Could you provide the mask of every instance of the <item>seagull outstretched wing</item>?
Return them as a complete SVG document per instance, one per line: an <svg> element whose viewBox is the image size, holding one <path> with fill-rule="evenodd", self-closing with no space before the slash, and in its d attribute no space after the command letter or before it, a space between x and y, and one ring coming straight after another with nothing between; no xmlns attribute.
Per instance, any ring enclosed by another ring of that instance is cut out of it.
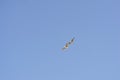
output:
<svg viewBox="0 0 120 80"><path fill-rule="evenodd" d="M75 38L73 37L69 43L70 44L72 44L73 43Z"/></svg>

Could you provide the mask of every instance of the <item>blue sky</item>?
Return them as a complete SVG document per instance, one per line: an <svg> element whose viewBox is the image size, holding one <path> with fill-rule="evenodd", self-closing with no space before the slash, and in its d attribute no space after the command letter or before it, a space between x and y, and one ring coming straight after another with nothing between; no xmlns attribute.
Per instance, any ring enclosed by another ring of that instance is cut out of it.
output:
<svg viewBox="0 0 120 80"><path fill-rule="evenodd" d="M1 14L0 21L0 37L1 35L0 44L0 75L1 75L0 80L120 80L120 22L120 9L119 0L0 0L0 16ZM65 44L68 41L75 36L75 42L65 51L60 50Z"/></svg>

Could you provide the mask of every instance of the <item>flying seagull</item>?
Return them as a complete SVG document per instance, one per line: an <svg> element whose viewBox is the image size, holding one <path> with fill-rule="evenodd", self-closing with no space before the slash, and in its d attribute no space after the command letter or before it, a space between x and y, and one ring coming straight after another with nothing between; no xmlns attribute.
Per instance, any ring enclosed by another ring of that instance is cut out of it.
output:
<svg viewBox="0 0 120 80"><path fill-rule="evenodd" d="M66 45L61 49L63 50L67 49L69 45L73 43L75 38L74 37L70 40L71 41L66 43Z"/></svg>

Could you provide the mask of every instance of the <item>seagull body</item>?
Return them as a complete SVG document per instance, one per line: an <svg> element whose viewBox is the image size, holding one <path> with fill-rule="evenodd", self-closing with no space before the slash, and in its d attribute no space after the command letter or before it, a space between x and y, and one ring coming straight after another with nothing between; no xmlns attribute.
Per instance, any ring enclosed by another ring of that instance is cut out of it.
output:
<svg viewBox="0 0 120 80"><path fill-rule="evenodd" d="M66 44L62 49L62 50L67 49L69 44L67 42Z"/></svg>

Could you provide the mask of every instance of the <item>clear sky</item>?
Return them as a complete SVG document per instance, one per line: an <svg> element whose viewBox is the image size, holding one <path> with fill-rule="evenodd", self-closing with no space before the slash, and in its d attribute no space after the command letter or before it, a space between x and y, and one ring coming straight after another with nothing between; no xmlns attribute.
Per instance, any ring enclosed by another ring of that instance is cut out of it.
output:
<svg viewBox="0 0 120 80"><path fill-rule="evenodd" d="M120 80L120 0L1 0L0 3L0 80ZM70 45L68 49L64 51L61 50L67 41L71 40L74 36L75 38L74 44Z"/></svg>

